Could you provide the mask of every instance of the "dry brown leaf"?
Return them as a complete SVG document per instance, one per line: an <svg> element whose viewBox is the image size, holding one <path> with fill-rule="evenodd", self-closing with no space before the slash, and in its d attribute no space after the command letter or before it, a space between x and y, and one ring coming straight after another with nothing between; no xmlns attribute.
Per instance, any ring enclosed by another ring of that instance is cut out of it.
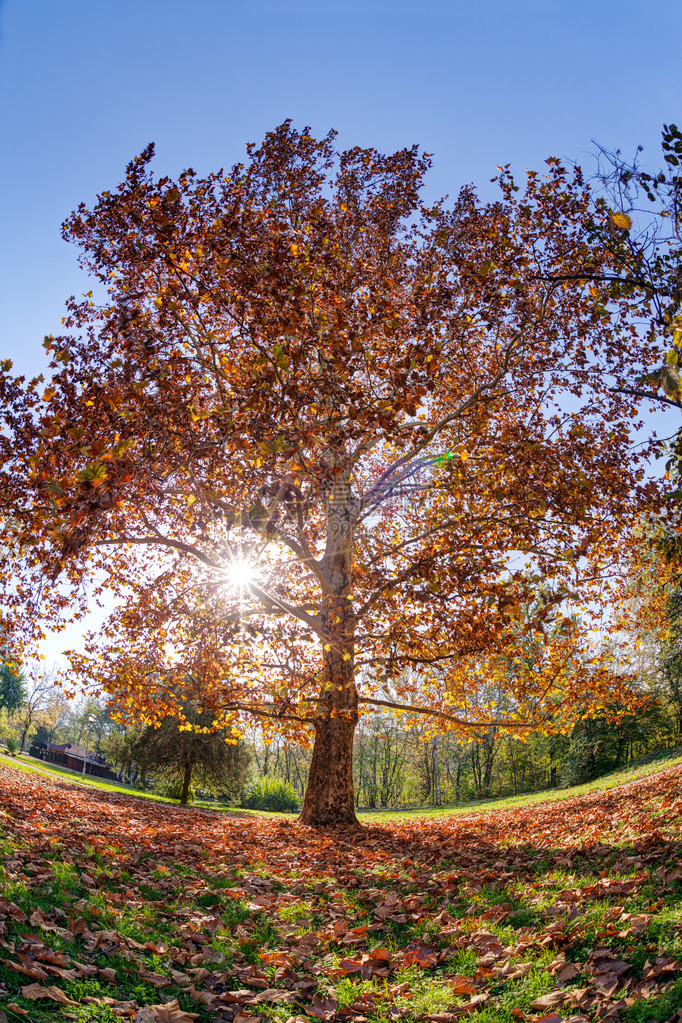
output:
<svg viewBox="0 0 682 1023"><path fill-rule="evenodd" d="M137 1013L134 1019L134 1023L189 1023L198 1018L198 1014L185 1012L180 1007L176 998L166 1003L148 1006L141 1008Z"/></svg>
<svg viewBox="0 0 682 1023"><path fill-rule="evenodd" d="M562 991L555 991L538 997L532 1002L531 1007L535 1010L544 1011L544 1010L562 1006L566 999L566 994Z"/></svg>
<svg viewBox="0 0 682 1023"><path fill-rule="evenodd" d="M152 985L157 988L168 986L171 982L170 978L165 976L154 973L141 970L139 974L141 978Z"/></svg>
<svg viewBox="0 0 682 1023"><path fill-rule="evenodd" d="M77 1006L78 1004L67 997L65 993L55 986L44 987L36 983L21 987L21 992L23 997L30 1000L50 999L63 1005Z"/></svg>
<svg viewBox="0 0 682 1023"><path fill-rule="evenodd" d="M306 1012L310 1015L315 1016L324 1020L332 1020L337 1011L339 1006L338 1000L333 997L325 997L317 993L314 997L310 1006L306 1008Z"/></svg>
<svg viewBox="0 0 682 1023"><path fill-rule="evenodd" d="M455 976L451 978L450 977L448 982L454 995L472 995L478 993L478 990L468 977Z"/></svg>
<svg viewBox="0 0 682 1023"><path fill-rule="evenodd" d="M49 976L48 972L37 964L31 963L29 960L24 963L17 963L11 960L5 960L3 965L34 980L47 980Z"/></svg>
<svg viewBox="0 0 682 1023"><path fill-rule="evenodd" d="M481 993L476 995L467 1003L452 1010L454 1015L458 1017L464 1016L474 1012L481 1008L485 1004L489 997L488 993Z"/></svg>

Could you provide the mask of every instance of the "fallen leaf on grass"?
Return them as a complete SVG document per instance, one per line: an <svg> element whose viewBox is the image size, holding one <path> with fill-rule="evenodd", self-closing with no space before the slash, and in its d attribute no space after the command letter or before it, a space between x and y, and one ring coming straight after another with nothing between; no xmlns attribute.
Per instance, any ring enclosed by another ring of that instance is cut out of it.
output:
<svg viewBox="0 0 682 1023"><path fill-rule="evenodd" d="M459 976L455 976L449 979L449 984L454 995L466 995L478 993L478 989L474 986L468 978Z"/></svg>
<svg viewBox="0 0 682 1023"><path fill-rule="evenodd" d="M566 999L565 993L561 991L554 991L536 998L531 1004L531 1008L542 1011L544 1010L563 1006Z"/></svg>
<svg viewBox="0 0 682 1023"><path fill-rule="evenodd" d="M55 986L44 987L36 983L21 987L21 992L23 997L30 1000L46 999L50 999L55 1001L62 1005L77 1006L78 1004L67 997L63 991Z"/></svg>
<svg viewBox="0 0 682 1023"><path fill-rule="evenodd" d="M165 976L150 972L146 972L140 969L139 975L143 980L149 983L153 986L159 988L159 987L168 986L171 982L170 978Z"/></svg>
<svg viewBox="0 0 682 1023"><path fill-rule="evenodd" d="M326 1020L332 1020L339 1007L339 1003L337 999L333 997L326 997L316 994L314 997L310 1006L306 1008L306 1012L310 1015Z"/></svg>
<svg viewBox="0 0 682 1023"><path fill-rule="evenodd" d="M375 948L370 952L363 954L361 958L346 958L340 961L336 969L332 971L332 977L338 977L356 973L360 973L363 979L369 979L373 976L388 977L390 970L391 954L386 948Z"/></svg>
<svg viewBox="0 0 682 1023"><path fill-rule="evenodd" d="M682 962L666 956L657 956L653 964L648 960L644 963L642 974L644 980L657 978L665 974L670 974L676 972L682 972Z"/></svg>
<svg viewBox="0 0 682 1023"><path fill-rule="evenodd" d="M253 999L254 1004L266 1003L275 1004L287 1003L290 1004L296 1000L296 993L294 992L280 989L270 988L259 992Z"/></svg>
<svg viewBox="0 0 682 1023"><path fill-rule="evenodd" d="M624 913L621 919L627 922L627 926L622 933L623 938L630 935L637 936L641 934L647 929L653 918L653 914L641 913L629 914L631 913Z"/></svg>
<svg viewBox="0 0 682 1023"><path fill-rule="evenodd" d="M214 1008L218 1000L218 996L216 994L206 991L200 991L193 985L189 987L188 992L192 999L210 1008Z"/></svg>
<svg viewBox="0 0 682 1023"><path fill-rule="evenodd" d="M533 962L522 962L512 965L509 961L503 964L495 965L492 969L492 975L496 977L511 980L519 979L525 976L532 970Z"/></svg>
<svg viewBox="0 0 682 1023"><path fill-rule="evenodd" d="M574 964L569 962L564 957L559 957L548 965L549 971L554 974L557 984L562 986L578 976L583 971Z"/></svg>
<svg viewBox="0 0 682 1023"><path fill-rule="evenodd" d="M438 962L439 954L437 950L433 948L421 945L416 942L410 942L402 952L404 965L415 965L425 969L434 965Z"/></svg>
<svg viewBox="0 0 682 1023"><path fill-rule="evenodd" d="M198 1018L198 1014L185 1012L180 1008L177 998L164 1004L160 1004L143 1007L137 1013L134 1019L134 1023L189 1023Z"/></svg>
<svg viewBox="0 0 682 1023"><path fill-rule="evenodd" d="M95 997L85 995L82 999L83 1003L108 1006L124 1014L131 1015L137 1007L137 1003L132 1001L122 1001L106 996Z"/></svg>
<svg viewBox="0 0 682 1023"><path fill-rule="evenodd" d="M22 1016L29 1016L29 1011L20 1006L16 1003L12 1002L13 1003L8 1003L7 1008L15 1014Z"/></svg>
<svg viewBox="0 0 682 1023"><path fill-rule="evenodd" d="M17 963L11 960L5 960L3 965L34 980L47 980L49 975L46 971L36 964L28 962L24 963Z"/></svg>

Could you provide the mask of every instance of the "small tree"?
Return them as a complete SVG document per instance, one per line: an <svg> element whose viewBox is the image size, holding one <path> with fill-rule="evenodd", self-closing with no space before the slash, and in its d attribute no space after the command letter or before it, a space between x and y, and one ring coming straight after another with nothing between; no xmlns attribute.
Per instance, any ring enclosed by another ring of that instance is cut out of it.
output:
<svg viewBox="0 0 682 1023"><path fill-rule="evenodd" d="M26 677L20 666L6 660L0 666L0 707L11 713L21 707L26 698Z"/></svg>
<svg viewBox="0 0 682 1023"><path fill-rule="evenodd" d="M242 742L234 741L224 733L212 730L212 715L198 712L195 707L183 706L185 723L181 724L173 717L165 717L158 726L147 726L130 746L129 756L144 772L157 773L171 780L179 780L181 784L180 805L187 805L191 786L193 780L232 794L239 790L245 778L249 762L248 751Z"/></svg>
<svg viewBox="0 0 682 1023"><path fill-rule="evenodd" d="M111 730L103 739L100 746L100 751L107 762L119 770L124 780L128 777L130 784L134 784L138 777L144 785L144 772L140 770L142 764L137 756L137 747L144 732L144 726L138 723L133 723L124 728Z"/></svg>
<svg viewBox="0 0 682 1023"><path fill-rule="evenodd" d="M25 749L27 737L31 729L41 717L54 719L54 710L63 711L66 698L62 692L56 686L56 674L53 670L44 674L40 674L35 677L26 677L24 687L24 699L20 707L16 709L13 723L20 729L20 749Z"/></svg>

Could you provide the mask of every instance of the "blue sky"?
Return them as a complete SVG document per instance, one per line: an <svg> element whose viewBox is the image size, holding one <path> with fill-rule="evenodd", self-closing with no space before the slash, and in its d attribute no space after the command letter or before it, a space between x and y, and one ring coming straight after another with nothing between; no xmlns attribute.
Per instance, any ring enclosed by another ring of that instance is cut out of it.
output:
<svg viewBox="0 0 682 1023"><path fill-rule="evenodd" d="M0 164L0 324L0 357L13 357L17 369L31 374L42 369L42 336L58 331L65 297L88 286L77 270L75 250L60 240L60 223L77 204L120 182L125 163L153 139L157 146L156 170L173 174L190 165L202 173L241 159L245 146L288 117L321 135L334 126L342 142L393 150L417 142L435 155L429 193L452 193L471 180L485 191L498 163L510 162L521 173L553 153L590 165L591 139L632 152L639 142L655 163L661 124L679 118L682 11L678 0L660 0L651 17L633 0L478 0L392 0L193 0L192 4L175 0L0 0L0 115L4 157Z"/></svg>
<svg viewBox="0 0 682 1023"><path fill-rule="evenodd" d="M42 337L59 331L65 298L89 286L77 267L75 250L60 240L60 224L74 207L120 182L126 162L153 139L158 174L175 174L188 165L203 173L242 159L245 145L288 118L320 135L336 127L342 145L363 145L391 151L417 142L435 156L428 194L454 193L471 180L487 193L497 164L510 162L519 174L554 154L592 166L593 139L631 154L639 143L656 166L661 124L682 119L680 105L682 9L678 0L659 0L652 17L632 0L397 0L121 0L0 0L0 127L3 155L0 165L0 358L13 358L17 370L32 375L44 369ZM64 644L55 638L45 650L49 661Z"/></svg>

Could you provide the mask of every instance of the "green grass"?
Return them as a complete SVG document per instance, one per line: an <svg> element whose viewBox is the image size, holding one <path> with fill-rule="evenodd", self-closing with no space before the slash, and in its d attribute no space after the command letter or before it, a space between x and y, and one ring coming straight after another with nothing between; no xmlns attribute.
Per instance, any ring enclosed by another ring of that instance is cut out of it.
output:
<svg viewBox="0 0 682 1023"><path fill-rule="evenodd" d="M144 792L124 784L86 775L84 780L79 772L24 755L20 757L0 759L0 765L4 764L20 770L51 775L101 791L117 793L140 799L178 806L178 800L151 792ZM190 805L194 808L249 815L260 812L232 807L225 803L197 799Z"/></svg>
<svg viewBox="0 0 682 1023"><path fill-rule="evenodd" d="M540 803L560 801L585 796L623 786L658 773L663 768L673 767L682 765L682 752L675 754L660 761L649 762L619 769L592 781L575 786L541 791L440 807L420 808L407 810L359 811L358 816L361 820L374 821L420 817L434 818L456 814L465 814L475 810L491 810L530 806Z"/></svg>
<svg viewBox="0 0 682 1023"><path fill-rule="evenodd" d="M358 819L370 824L393 820L410 819L416 817L435 818L478 811L531 806L540 803L560 801L588 795L613 789L656 774L663 768L682 765L682 752L672 751L673 755L665 754L661 759L619 769L593 781L576 786L446 806L404 810L358 811ZM44 771L70 781L74 781L102 791L118 793L145 800L178 806L177 800L149 792L142 792L125 785L110 782L105 779L87 777L82 783L79 773L59 766L27 758L7 758L8 765L21 770L36 772ZM251 816L269 815L266 811L258 811L232 807L220 802L196 800L191 804L194 809L206 809L218 812ZM279 813L275 816L284 819L295 819L296 814Z"/></svg>
<svg viewBox="0 0 682 1023"><path fill-rule="evenodd" d="M626 982L636 989L656 955L682 959L682 878L669 877L680 861L682 836L673 837L675 808L669 810L672 832L662 836L661 807L676 804L680 774L659 785L622 791L595 810L594 795L653 774L650 764L580 788L588 797L582 810L549 801L542 828L556 825L551 842L532 831L535 796L496 805L520 807L500 828L495 810L462 820L456 813L432 822L405 814L357 833L307 829L280 815L231 817L171 812L153 800L94 801L88 788L43 786L43 778L14 762L0 774L0 893L30 920L1 904L0 984L8 993L0 1003L12 1023L19 1018L5 1008L12 1001L29 1013L29 1022L111 1023L122 1016L109 1006L134 1005L123 1018L134 1018L138 1008L174 999L201 1023L222 1023L241 1010L276 1023L307 1015L313 998L380 1023L446 1013L466 1015L469 1001L477 998L475 1023L513 1023L543 1015L536 1001L557 991L550 964L561 954L580 971L562 991L593 985L588 963L595 947L605 947L629 965ZM623 1023L663 1023L682 1002L682 976L672 971L622 1014ZM50 975L36 983L56 986L75 1006L26 998L21 991L34 981L11 968L9 961L48 970L54 961L88 973L78 976ZM196 999L218 997L227 990L270 999L225 1013ZM628 914L646 913L648 922L642 933L628 932ZM65 925L83 919L86 931L72 936ZM604 832L598 847L589 834L597 819ZM426 965L413 962L415 950L426 957ZM564 819L577 813L563 838ZM571 856L570 866L562 863L564 847ZM604 879L621 890L603 889ZM387 917L381 907L396 904ZM580 1014L566 1006L561 1015ZM593 1020L595 1006L583 1013Z"/></svg>

